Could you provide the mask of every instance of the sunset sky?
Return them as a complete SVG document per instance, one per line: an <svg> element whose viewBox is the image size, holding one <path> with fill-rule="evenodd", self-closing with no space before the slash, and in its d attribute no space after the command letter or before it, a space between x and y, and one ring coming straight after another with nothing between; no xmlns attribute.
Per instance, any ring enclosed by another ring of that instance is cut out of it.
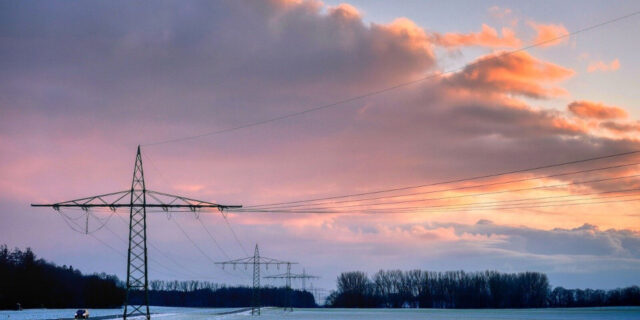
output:
<svg viewBox="0 0 640 320"><path fill-rule="evenodd" d="M71 230L61 215L48 208L30 208L29 203L50 203L129 189L137 145L142 145L147 188L225 204L255 205L337 196L427 184L640 150L640 96L639 85L640 14L554 41L549 40L639 11L640 5L631 1L491 2L469 1L271 1L168 1L138 2L0 1L0 242L12 247L32 247L38 256L88 272L114 273L124 280L126 269L126 213L93 212L108 225L89 236ZM322 276L313 285L332 290L341 271L392 269L538 271L547 273L553 286L607 288L640 284L640 200L639 192L616 193L640 188L640 153L620 157L458 183L380 194L389 203L367 206L350 198L297 207L299 212L229 212L229 221L247 253L258 243L264 256L300 262L296 269ZM250 284L247 270L221 270L210 262L243 257L245 253L218 212L202 212L200 218L225 252L220 251L192 213L148 213L148 236L155 249L150 247L150 279L199 279L235 284ZM575 195L600 204L487 209L486 203L527 199L572 199ZM191 137L260 122L345 100L349 102L288 118L216 134ZM200 253L172 221L178 222L209 258ZM427 77L420 81L367 97L350 99ZM301 211L323 205L334 206L330 212ZM63 210L68 217L81 219L81 211Z"/></svg>

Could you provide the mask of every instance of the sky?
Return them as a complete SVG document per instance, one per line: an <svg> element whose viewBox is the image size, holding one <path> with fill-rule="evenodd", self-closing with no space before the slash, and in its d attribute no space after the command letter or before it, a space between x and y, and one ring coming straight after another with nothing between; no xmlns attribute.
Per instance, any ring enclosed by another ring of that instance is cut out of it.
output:
<svg viewBox="0 0 640 320"><path fill-rule="evenodd" d="M637 86L640 15L633 16L554 41L557 37L639 11L638 3L602 1L522 2L428 1L269 1L94 1L90 2L40 1L0 2L0 242L12 247L30 247L42 258L86 272L108 272L126 278L126 212L92 211L89 236L68 228L83 221L83 211L31 208L30 203L52 203L130 188L136 148L141 144L147 188L224 204L257 205L337 196L435 183L640 150L640 96ZM548 273L551 285L575 288L611 288L640 284L640 204L637 200L639 154L430 187L377 194L388 198L368 202L349 197L277 212L227 212L236 239L219 212L183 213L148 212L150 279L196 279L248 285L252 277L243 268L222 270L211 262L244 257L259 243L263 256L300 263L292 271L319 275L313 286L331 290L340 271L361 270L371 274L381 269L537 271ZM490 206L492 202L516 203L531 200L576 199L602 203L587 205ZM340 101L348 101L319 110L222 133L191 137L260 122ZM273 266L266 274L282 272ZM308 210L329 205L330 210Z"/></svg>

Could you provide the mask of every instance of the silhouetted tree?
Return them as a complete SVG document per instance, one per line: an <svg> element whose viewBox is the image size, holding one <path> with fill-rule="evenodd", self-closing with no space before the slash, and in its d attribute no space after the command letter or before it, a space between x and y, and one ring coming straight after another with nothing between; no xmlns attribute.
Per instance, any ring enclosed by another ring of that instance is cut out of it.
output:
<svg viewBox="0 0 640 320"><path fill-rule="evenodd" d="M16 249L11 251L3 244L0 248L0 309L14 309L19 302L23 308L45 307L51 308L86 307L96 308L117 307L122 305L124 299L125 291L117 277L105 274L83 275L72 267L58 266L42 259L38 259L29 247L23 251Z"/></svg>
<svg viewBox="0 0 640 320"><path fill-rule="evenodd" d="M372 283L364 272L345 272L340 275L337 280L337 284L339 295L329 297L328 299L338 299L331 302L342 307L350 308L355 307L372 307L376 306L375 296Z"/></svg>
<svg viewBox="0 0 640 320"><path fill-rule="evenodd" d="M466 273L461 271L434 272L414 270L404 272L399 270L379 270L370 280L364 272L347 272L340 275L337 280L337 290L331 293L327 300L327 305L333 307L388 307L392 308L407 307L436 308L524 308L640 305L640 288L635 286L607 291L602 290L578 289L570 290L558 287L551 291L547 276L542 273L528 272L509 274L492 271Z"/></svg>

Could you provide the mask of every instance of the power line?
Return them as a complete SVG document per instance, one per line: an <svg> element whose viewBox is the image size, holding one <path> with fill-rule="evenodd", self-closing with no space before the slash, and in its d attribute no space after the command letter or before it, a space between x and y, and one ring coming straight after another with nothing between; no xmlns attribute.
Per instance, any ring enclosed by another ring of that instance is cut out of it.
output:
<svg viewBox="0 0 640 320"><path fill-rule="evenodd" d="M401 83L396 85L373 91L327 104L314 107L299 111L259 121L224 129L188 136L143 144L143 146L153 146L195 139L240 130L282 120L330 108L369 97L379 95L396 89L405 87L431 79L434 79L449 74L463 70L468 67L495 60L540 46L550 43L582 33L638 15L640 11L636 11L631 13L577 30L546 40L534 43L530 45L496 55L484 60L480 60L463 66L439 73L433 74L417 79Z"/></svg>
<svg viewBox="0 0 640 320"><path fill-rule="evenodd" d="M200 253L211 262L215 265L216 263L213 259L202 250L188 234L180 225L177 221L176 219L171 219L174 223L183 234ZM226 274L233 276L238 277L238 276L223 270Z"/></svg>
<svg viewBox="0 0 640 320"><path fill-rule="evenodd" d="M189 209L175 209L170 211L156 210L149 210L146 212L153 213L193 213L193 211ZM244 249L244 247L237 236L230 224L225 217L225 222L228 228L232 234L235 240L242 250L246 252ZM205 226L205 230L209 233L208 229ZM212 235L208 234L213 238L211 239L214 239ZM225 251L224 254L228 256Z"/></svg>
<svg viewBox="0 0 640 320"><path fill-rule="evenodd" d="M225 213L219 210L220 215L222 216L227 227L230 231L235 241L242 250L244 254L248 256L248 252L247 251L235 232L228 219ZM149 162L154 170L158 173L161 179L166 183L168 183L167 179L166 179L162 173L156 166L149 156L145 153L144 155L145 159L149 160ZM220 251L228 258L229 257L209 231L204 224L200 221L202 225ZM180 211L172 210L174 212L178 212ZM197 216L196 218L198 221L199 219Z"/></svg>
<svg viewBox="0 0 640 320"><path fill-rule="evenodd" d="M564 198L577 197L585 197L597 195L637 192L640 191L640 188L636 188L632 189L627 189L610 191L590 193L553 196L527 198L496 201L477 203L458 204L450 205L430 205L423 208L461 208L470 206L485 205L494 205L507 204L517 202L521 202L516 204L521 206L523 201L525 205L527 201L533 201L533 203L540 203L536 201L544 200ZM590 200L588 199L569 199L565 201ZM596 199L605 198L609 196L604 196L602 197L596 197Z"/></svg>
<svg viewBox="0 0 640 320"><path fill-rule="evenodd" d="M106 242L105 242L99 238L98 238L93 234L87 234L99 242L113 251L121 256L126 258L126 255L121 252Z"/></svg>
<svg viewBox="0 0 640 320"><path fill-rule="evenodd" d="M467 194L434 198L421 199L417 199L398 201L381 202L370 204L363 204L343 205L331 207L332 206L306 208L307 210L312 209L333 209L337 208L340 209L356 207L376 206L383 205L419 202L462 198L480 196L500 194L514 192L526 191L544 189L587 184L618 180L629 178L633 178L640 177L639 173L634 175L630 175L618 177L596 179L592 180L576 181L568 183L531 187L497 191Z"/></svg>
<svg viewBox="0 0 640 320"><path fill-rule="evenodd" d="M285 202L263 204L248 206L243 207L245 208L253 208L258 207L271 206L309 202L338 199L368 195L385 193L399 191L450 184L496 177L513 174L539 170L568 165L581 163L605 159L630 155L640 153L640 150L639 150L620 153L578 160L547 165L524 169L515 170L465 178L444 181L426 184L392 188L390 189L384 189L368 192L356 193L344 195L324 197L293 201Z"/></svg>
<svg viewBox="0 0 640 320"><path fill-rule="evenodd" d="M228 255L215 238L209 230L204 224L199 217L196 219L204 229L209 236L212 241L213 241L215 245L226 258L229 259L229 257Z"/></svg>
<svg viewBox="0 0 640 320"><path fill-rule="evenodd" d="M268 209L283 208L292 208L313 205L334 204L354 202L358 202L376 200L396 198L444 192L477 188L515 183L563 176L572 175L583 173L599 171L622 168L640 164L640 162L636 162L634 163L630 163L612 166L602 167L561 173L542 176L505 181L496 182L451 188L427 191L407 194L384 196L359 199L352 199L322 203L301 204L270 206L267 205L263 206L249 206L244 208L264 208ZM307 201L311 203L316 201ZM473 178L468 179L473 181Z"/></svg>
<svg viewBox="0 0 640 320"><path fill-rule="evenodd" d="M334 196L314 198L310 199L285 202L272 203L247 206L242 209L253 209L261 207L276 206L280 206L290 204L296 204L310 202L339 199L392 192L399 191L450 184L496 177L526 172L563 166L611 158L631 155L640 153L640 149L636 151L632 151L584 159L547 165L530 168L509 171L477 176L450 180L442 181L433 183L393 188L389 189L382 189L374 191Z"/></svg>
<svg viewBox="0 0 640 320"><path fill-rule="evenodd" d="M223 217L226 224L228 228L232 234L236 242L240 247L243 252L244 252L247 257L248 255L248 254L245 248L242 243L239 239L237 235L229 222L225 214L222 214Z"/></svg>
<svg viewBox="0 0 640 320"><path fill-rule="evenodd" d="M559 206L567 205L581 201L599 201L614 198L621 198L638 196L637 192L640 191L640 189L634 189L633 191L623 192L621 193L627 193L634 192L630 194L612 194L591 198L564 199L558 200L539 201L544 199L540 199L531 202L517 203L510 203L506 202L502 203L499 202L495 203L482 203L462 205L459 206L455 205L431 206L424 207L425 210L442 212L449 211L456 211L461 209L472 208L476 209L483 208L491 209L492 208L511 208L509 207L518 208L532 206L551 204L555 204Z"/></svg>
<svg viewBox="0 0 640 320"><path fill-rule="evenodd" d="M191 277L198 278L202 278L212 280L219 280L208 276L203 276L198 274L191 270L190 270L180 263L177 260L161 250L160 248L152 243L150 239L148 239L147 244L152 248L159 252L163 256L184 270L190 272ZM164 211L160 210L149 210L146 212L153 213L166 213L179 212L192 213L192 210L173 210L169 212ZM224 270L222 270L225 274L237 277L239 276L230 273ZM120 219L126 226L126 221L121 216L117 215ZM153 261L150 256L149 259ZM190 239L189 237L186 238Z"/></svg>
<svg viewBox="0 0 640 320"><path fill-rule="evenodd" d="M159 253L168 260L175 264L181 270L183 270L182 274L189 277L203 279L218 280L212 277L198 274L198 273L191 270L181 263L176 259L172 257L151 242L151 239L147 239L147 244L153 249ZM106 225L107 230L111 232L115 236L126 243L126 241L114 232ZM159 265L163 265L151 256L148 256L149 260ZM127 222L120 215L116 214L120 221L127 225ZM166 269L175 273L177 272L173 269L163 266Z"/></svg>
<svg viewBox="0 0 640 320"><path fill-rule="evenodd" d="M430 205L403 207L380 208L368 209L356 209L369 212L390 211L397 211L423 209L443 210L444 209L463 209L469 207L507 205L526 205L544 203L539 200L595 196L600 197L581 199L571 199L557 200L553 202L569 203L573 201L592 200L596 200L606 198L626 196L632 196L635 194L627 195L615 195L621 193L634 193L640 191L640 188L633 188L631 189L626 189L598 192L565 195L538 197L533 197L517 199L503 200L486 202L457 204ZM294 213L309 212L315 210L337 210L344 209L339 207L333 208L327 208L285 209L262 209L250 210L246 212L260 212L265 213L269 212ZM331 213L328 211L323 211L323 213ZM612 193L614 196L607 196ZM473 194L468 196L474 196Z"/></svg>
<svg viewBox="0 0 640 320"><path fill-rule="evenodd" d="M90 211L86 210L81 210L85 213L77 217L73 218L70 217L60 210L58 212L63 218L68 227L74 231L83 234L89 234L94 233L104 228L111 218L113 216L114 212L113 212L104 220L99 219L97 216L93 215ZM89 218L92 217L96 220L102 223L98 227L93 230L89 230ZM81 226L77 221L82 218L86 219L85 226ZM84 231L82 230L84 227Z"/></svg>
<svg viewBox="0 0 640 320"><path fill-rule="evenodd" d="M517 206L509 207L500 207L486 208L482 207L476 208L453 208L457 210L447 210L450 211L476 211L497 210L526 209L546 207L571 206L580 205L593 205L609 203L623 203L635 201L640 201L640 197L635 199L589 202L579 203L563 203L544 205ZM358 211L357 213L368 214L388 214L402 212L410 212L425 209L429 207L419 206L414 207L393 208L387 209L379 209L362 211ZM280 213L303 214L333 214L340 213L336 211L318 210L313 210L298 210L294 211L280 210L258 210L248 211L246 212L259 213ZM426 212L432 212L436 213L441 212L439 209L435 211L423 211Z"/></svg>
<svg viewBox="0 0 640 320"><path fill-rule="evenodd" d="M154 263L168 271L170 273L162 272L168 275L180 276L190 278L198 278L202 279L203 278L207 279L209 277L198 275L189 271L176 261L164 255L158 248L154 246L147 240L147 244L152 248L159 252L164 256L174 263L179 267L181 271L177 271L165 265L159 261L155 259L150 255L148 257L149 260ZM105 228L108 231L118 239L127 245L127 241L121 237L107 225Z"/></svg>
<svg viewBox="0 0 640 320"><path fill-rule="evenodd" d="M569 206L592 205L612 203L624 203L629 202L640 201L640 198L633 198L635 199L615 200L602 201L590 202L568 203L552 204L546 204L526 206L516 206L504 207L484 208L486 207L464 209L466 211L474 211L497 210L522 209L542 208L546 207ZM458 210L448 210L451 211L460 211ZM626 196L631 196L630 194Z"/></svg>
<svg viewBox="0 0 640 320"><path fill-rule="evenodd" d="M91 234L87 234L99 242L119 255L125 258L126 258L126 255L121 252L117 249L116 249L108 243L97 237L94 234L90 233ZM180 274L173 272L168 268L162 264L157 261L150 259L152 261L156 263L157 265L162 267L166 269L169 273L156 270L156 272L165 273L163 274L169 275L173 274L173 276L177 275L180 276ZM184 276L185 274L181 275Z"/></svg>
<svg viewBox="0 0 640 320"><path fill-rule="evenodd" d="M216 263L214 259L213 259L202 250L188 234L180 225L177 221L176 219L172 219L173 222L184 235L200 253L204 256L211 262L214 264Z"/></svg>

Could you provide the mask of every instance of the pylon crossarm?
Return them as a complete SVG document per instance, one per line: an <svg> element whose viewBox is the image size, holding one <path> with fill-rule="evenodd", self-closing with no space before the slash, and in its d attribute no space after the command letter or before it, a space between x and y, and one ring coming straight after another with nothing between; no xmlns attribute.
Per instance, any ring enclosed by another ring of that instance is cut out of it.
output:
<svg viewBox="0 0 640 320"><path fill-rule="evenodd" d="M284 274L280 274L268 276L266 276L263 278L280 279L288 278L295 279L320 279L318 278L320 277L311 275L303 274L293 274L287 275L285 272Z"/></svg>
<svg viewBox="0 0 640 320"><path fill-rule="evenodd" d="M84 204L62 203L56 203L54 204L32 204L33 207L52 207L56 208L69 207L92 208L97 207L120 208L125 207L130 208L128 207L141 208L143 207L148 208L209 208L218 207L216 206L212 206L202 205L198 206L190 205L176 205L154 204L123 204Z"/></svg>
<svg viewBox="0 0 640 320"><path fill-rule="evenodd" d="M215 264L225 265L242 264L253 264L253 257L246 257L248 258L243 258L232 260L220 262L216 262Z"/></svg>
<svg viewBox="0 0 640 320"><path fill-rule="evenodd" d="M293 264L297 264L297 262L292 262L279 260L261 256L260 255L259 260L257 263L262 264L271 264L282 265Z"/></svg>
<svg viewBox="0 0 640 320"><path fill-rule="evenodd" d="M285 274L280 274L276 275L266 276L263 278L274 279L280 279L289 278L289 276Z"/></svg>
<svg viewBox="0 0 640 320"><path fill-rule="evenodd" d="M128 206L130 205L126 198L131 193L130 189L125 191L122 191L104 194L82 198L50 204L31 204L32 207L52 207L57 210L62 207L77 207L85 209L93 207L105 207L114 208L122 206Z"/></svg>
<svg viewBox="0 0 640 320"><path fill-rule="evenodd" d="M259 261L254 262L254 258L252 257L246 257L248 258L244 258L233 260L221 262L216 262L216 264L224 265L241 264L263 264L276 265L297 264L296 262L290 262L273 259L261 257L260 256Z"/></svg>
<svg viewBox="0 0 640 320"><path fill-rule="evenodd" d="M183 208L217 208L221 210L226 209L233 209L242 208L242 205L223 205L206 201L175 195L165 193L151 190L146 190L147 194L155 200L158 201L161 206L163 205L170 208L172 207Z"/></svg>
<svg viewBox="0 0 640 320"><path fill-rule="evenodd" d="M32 207L51 207L55 209L70 207L77 207L85 209L105 207L113 210L117 208L132 207L159 208L166 210L173 208L184 208L193 210L203 208L215 208L222 210L229 208L240 208L243 206L237 205L225 205L199 200L149 190L145 190L148 195L158 203L131 203L127 197L131 195L131 190L122 191L104 194L50 204L31 204ZM140 197L140 195L136 195L136 199Z"/></svg>

